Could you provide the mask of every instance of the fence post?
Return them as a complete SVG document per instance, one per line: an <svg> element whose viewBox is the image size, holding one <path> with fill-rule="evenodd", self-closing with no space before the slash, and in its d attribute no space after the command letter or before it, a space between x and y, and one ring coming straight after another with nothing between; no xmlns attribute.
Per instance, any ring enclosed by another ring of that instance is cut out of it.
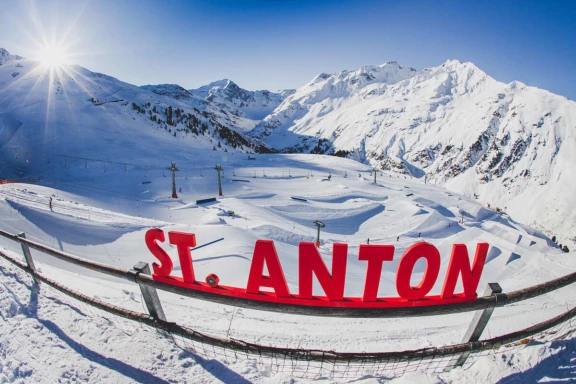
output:
<svg viewBox="0 0 576 384"><path fill-rule="evenodd" d="M478 342L494 310L494 306L480 311L476 311L472 320L462 340L462 343ZM466 351L459 356L454 358L446 370L448 370L454 366L463 366L472 351ZM498 283L488 283L483 296L489 296L502 293L502 289Z"/></svg>
<svg viewBox="0 0 576 384"><path fill-rule="evenodd" d="M166 321L166 318L159 298L156 289L154 288L139 284L140 289L149 313L153 318L161 320ZM129 272L134 278L135 283L137 275L141 273L151 275L151 271L148 263L144 262L138 262Z"/></svg>
<svg viewBox="0 0 576 384"><path fill-rule="evenodd" d="M34 274L36 273L36 268L30 251L29 246L25 243L19 243L21 244L21 248L25 258L27 265L32 272L32 277L35 284L39 284ZM26 236L24 232L20 232L17 236L21 238L26 239Z"/></svg>

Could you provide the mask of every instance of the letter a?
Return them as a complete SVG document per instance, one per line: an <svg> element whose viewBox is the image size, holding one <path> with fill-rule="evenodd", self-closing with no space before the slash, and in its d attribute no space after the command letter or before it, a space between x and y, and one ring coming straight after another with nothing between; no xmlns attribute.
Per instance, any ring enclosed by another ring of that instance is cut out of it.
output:
<svg viewBox="0 0 576 384"><path fill-rule="evenodd" d="M290 293L273 241L269 240L257 240L254 251L247 285L246 292L252 294L259 294L262 286L274 289L276 296L281 297L289 297ZM265 262L270 276L263 275Z"/></svg>

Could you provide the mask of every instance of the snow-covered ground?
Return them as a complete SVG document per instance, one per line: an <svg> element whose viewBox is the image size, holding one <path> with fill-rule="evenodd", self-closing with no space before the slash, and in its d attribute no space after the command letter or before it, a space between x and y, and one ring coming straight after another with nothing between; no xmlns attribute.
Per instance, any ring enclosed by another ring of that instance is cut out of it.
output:
<svg viewBox="0 0 576 384"><path fill-rule="evenodd" d="M38 72L36 64L0 50L0 170L3 178L38 177L38 184L0 184L0 229L13 233L25 232L27 238L82 257L127 269L140 261L155 261L143 242L145 232L151 227L196 233L198 245L223 240L194 251L195 271L200 278L215 272L223 285L245 287L256 239L274 239L291 292L297 289L297 244L315 239L314 219L323 221L320 252L329 263L333 242L349 243L345 295L362 296L367 264L358 260L358 246L365 242L395 245L395 261L384 263L379 296L397 296L394 281L400 255L416 241L429 241L441 251L443 278L452 244L465 243L471 251L482 240L491 244L479 289L481 295L487 282L499 282L505 292L548 281L576 270L575 252L563 253L544 233L519 223L539 219L538 226L561 229L563 238L572 237L573 217L574 103L516 83L508 85L498 84L473 66L454 62L418 74L395 63L333 75L320 75L306 88L274 94L263 91L248 93L228 81L189 91L174 85L137 87L74 65L56 73ZM274 373L254 360L208 359L147 329L119 320L43 287L37 292L27 276L0 260L0 381L31 382L299 382L289 373ZM344 351L393 351L459 343L473 314L397 319L318 318L238 309L159 292L168 319L207 334L269 345ZM416 373L403 376L358 377L363 382L529 382L547 378L561 380L574 377L574 338L564 341L530 345L502 354L483 357L470 367L440 374ZM144 311L137 285L74 267L33 250L34 259L42 273L86 294L132 310ZM496 310L483 337L494 337L544 321L575 306L572 286L553 293ZM277 106L264 122L287 117L286 125L257 126L251 134L266 133L261 137L278 148L296 144L289 139L296 129L313 147L320 136L366 163L324 155L252 154L267 149L245 132ZM386 161L386 156L402 160L399 170L408 174L378 172L376 185L366 161ZM216 202L198 205L195 200L217 196L216 164L223 165L223 197ZM176 162L178 199L171 199L170 162ZM464 196L436 186L447 175ZM20 255L20 246L0 238L2 251ZM480 185L472 174L477 170L499 180ZM425 181L420 171L438 166L439 173ZM512 218L493 209L508 200ZM175 247L163 243L164 247L178 267ZM424 264L416 264L413 282L421 278ZM501 172L478 166L491 159ZM387 136L394 121L392 131L411 126L392 138ZM431 293L440 292L441 277ZM323 294L316 284L314 294Z"/></svg>
<svg viewBox="0 0 576 384"><path fill-rule="evenodd" d="M575 252L564 254L545 235L492 210L480 202L406 176L378 172L376 185L367 166L351 160L319 155L252 155L233 154L197 149L191 159L178 162L177 184L179 199L170 199L171 183L170 173L159 169L126 172L122 166L109 164L107 170L78 162L45 164L47 177L37 184L8 184L0 186L0 229L13 233L25 232L28 238L82 257L128 269L139 261L155 261L144 244L144 233L151 227L196 233L199 246L223 237L223 241L194 251L194 268L199 278L215 272L223 285L245 287L255 239L274 239L290 289L297 291L297 242L315 239L314 219L325 222L320 250L327 263L331 258L331 245L337 241L349 243L346 296L362 296L366 264L357 260L358 244L369 242L395 245L395 260L384 265L379 296L396 296L394 280L399 257L408 246L419 241L429 241L440 249L443 277L452 243L466 243L471 250L481 240L491 245L478 291L481 295L487 282L499 282L505 292L544 282L576 270ZM205 359L152 332L117 319L42 287L38 294L24 275L0 260L1 366L4 381L29 382L163 382L299 382L286 373L273 373L253 360ZM474 313L421 318L383 319L318 318L238 309L159 292L168 319L205 333L268 345L346 351L391 351L459 343ZM507 354L483 357L469 368L441 374L415 373L399 377L362 377L361 382L478 382L529 382L547 375L553 378L569 378L574 371L574 340L530 345ZM74 267L33 251L37 264L44 274L84 293L129 309L144 311L137 285ZM483 336L492 337L530 326L566 311L575 305L572 287L496 310ZM224 165L223 197L211 204L196 205L197 199L217 196L216 162ZM0 238L0 248L19 254L19 245ZM172 257L178 270L176 249L164 243L163 247ZM159 152L155 162L168 163L171 154ZM414 282L421 277L423 265L416 264ZM439 293L441 278L431 293ZM315 285L314 294L322 294L321 288ZM305 198L306 202L290 199L294 196ZM48 206L53 196L53 212Z"/></svg>

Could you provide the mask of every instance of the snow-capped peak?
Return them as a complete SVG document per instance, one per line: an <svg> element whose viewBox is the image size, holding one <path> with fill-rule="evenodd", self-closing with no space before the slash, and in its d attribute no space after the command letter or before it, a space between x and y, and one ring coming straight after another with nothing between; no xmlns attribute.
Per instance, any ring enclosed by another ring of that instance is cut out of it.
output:
<svg viewBox="0 0 576 384"><path fill-rule="evenodd" d="M4 65L12 61L24 59L20 56L10 54L6 49L2 48L0 48L0 65Z"/></svg>

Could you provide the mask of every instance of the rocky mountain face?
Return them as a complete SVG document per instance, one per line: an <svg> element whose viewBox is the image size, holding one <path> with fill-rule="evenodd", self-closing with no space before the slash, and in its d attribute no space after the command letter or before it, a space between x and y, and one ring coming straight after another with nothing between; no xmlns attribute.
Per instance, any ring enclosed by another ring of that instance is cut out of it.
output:
<svg viewBox="0 0 576 384"><path fill-rule="evenodd" d="M576 187L576 102L518 82L507 84L498 82L469 62L448 61L439 67L417 71L392 62L376 67L370 66L334 74L321 74L290 96L271 114L255 127L251 134L280 151L288 152L325 153L348 157L369 163L378 169L392 171L445 185L449 188L479 198L525 222L539 225L570 238L576 237L576 194L566 192Z"/></svg>
<svg viewBox="0 0 576 384"><path fill-rule="evenodd" d="M279 106L285 98L293 94L296 90L283 90L277 93L271 92L266 90L250 91L241 88L231 80L226 79L217 81L196 89L187 90L177 85L172 84L150 85L140 87L160 95L170 97L215 115L220 123L240 131L248 131L252 129Z"/></svg>
<svg viewBox="0 0 576 384"><path fill-rule="evenodd" d="M199 98L203 99L208 104L210 109L221 112L226 115L235 127L241 129L251 129L263 119L277 108L287 96L293 94L296 90L284 90L276 93L265 90L249 91L241 88L231 80L226 79L214 82L196 89L188 90L193 94Z"/></svg>

